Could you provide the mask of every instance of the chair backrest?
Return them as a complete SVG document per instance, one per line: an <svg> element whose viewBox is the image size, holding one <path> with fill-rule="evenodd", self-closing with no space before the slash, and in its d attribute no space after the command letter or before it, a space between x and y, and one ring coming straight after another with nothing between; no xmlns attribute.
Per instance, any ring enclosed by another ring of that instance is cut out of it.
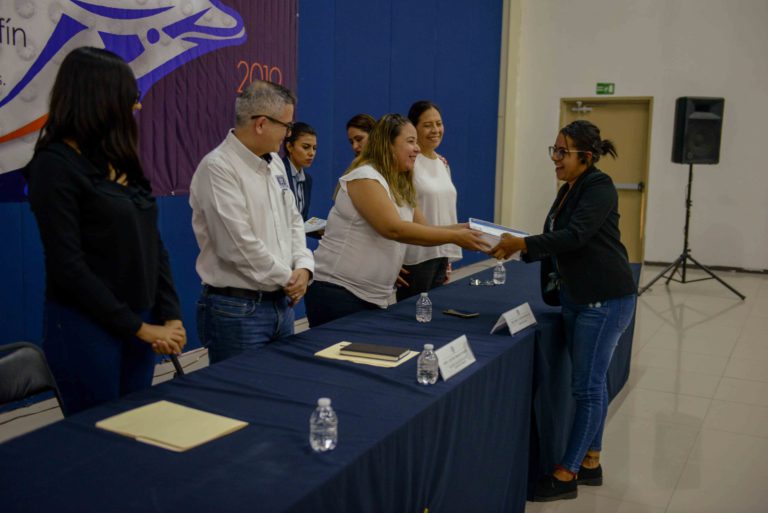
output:
<svg viewBox="0 0 768 513"><path fill-rule="evenodd" d="M57 386L49 368L43 352L37 345L26 342L17 342L0 346L0 406L22 400L47 391L53 391L60 406L61 402Z"/></svg>

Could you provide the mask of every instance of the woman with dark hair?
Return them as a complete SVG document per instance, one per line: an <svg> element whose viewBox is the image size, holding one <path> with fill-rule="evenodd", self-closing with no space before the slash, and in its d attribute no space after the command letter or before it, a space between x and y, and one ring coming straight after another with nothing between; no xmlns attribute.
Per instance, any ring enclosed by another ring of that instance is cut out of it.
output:
<svg viewBox="0 0 768 513"><path fill-rule="evenodd" d="M377 121L371 116L367 114L362 113L354 116L347 122L346 127L348 140L356 157L359 156L366 144L370 133Z"/></svg>
<svg viewBox="0 0 768 513"><path fill-rule="evenodd" d="M29 187L29 200L38 225L45 255L46 283L43 347L61 393L65 416L152 385L156 354L179 354L187 339L181 320L179 302L172 280L168 257L157 230L157 208L137 153L137 125L133 115L139 108L139 91L131 69L120 57L103 49L83 47L73 50L62 62L51 92L49 115L38 140L33 158L24 171Z"/></svg>
<svg viewBox="0 0 768 513"><path fill-rule="evenodd" d="M314 327L355 312L387 307L404 257L405 243L428 246L451 243L473 250L487 250L488 246L478 233L460 224L438 227L427 224L417 205L412 180L413 164L419 152L416 130L407 119L397 114L388 114L379 120L371 132L367 145L340 179L335 202L329 214L325 233L315 253L315 280L306 293L306 310L310 326Z"/></svg>
<svg viewBox="0 0 768 513"><path fill-rule="evenodd" d="M283 161L290 186L296 200L297 207L304 221L308 218L311 195L312 177L304 170L311 166L317 151L317 135L314 129L306 123L297 122L292 125L291 131L284 141L285 153Z"/></svg>
<svg viewBox="0 0 768 513"><path fill-rule="evenodd" d="M553 146L549 147L549 154L554 164L557 178L565 183L560 189L546 219L543 234L521 238L505 235L491 253L495 258L505 258L520 250L525 261L541 260L542 292L546 303L561 306L573 366L572 391L576 404L576 411L566 451L553 473L540 479L535 490L535 501L546 501L577 497L577 484L602 485L602 468L600 464L602 437L608 402L606 375L617 342L631 321L636 303L636 287L629 264L626 249L620 240L617 192L611 178L594 166L603 154L617 157L616 149L611 141L602 139L598 128L588 121L578 120L561 129Z"/></svg>
<svg viewBox="0 0 768 513"><path fill-rule="evenodd" d="M423 100L415 102L410 108L408 118L416 128L418 141L421 152L417 157L413 172L413 183L416 191L418 204L427 222L433 225L453 224L457 222L456 204L457 194L447 162L435 151L442 141L444 133L444 127L439 107L432 102ZM439 246L425 247L409 245L406 250L404 265L398 282L397 299L399 301L441 285L448 280L452 263L462 258L461 248L450 244Z"/></svg>

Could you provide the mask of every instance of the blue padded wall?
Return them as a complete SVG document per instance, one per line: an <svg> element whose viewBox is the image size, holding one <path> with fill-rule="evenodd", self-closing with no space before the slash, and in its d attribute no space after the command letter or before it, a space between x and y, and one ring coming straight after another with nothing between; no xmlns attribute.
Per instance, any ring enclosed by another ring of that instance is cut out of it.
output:
<svg viewBox="0 0 768 513"><path fill-rule="evenodd" d="M327 218L336 181L353 158L344 129L346 121L357 112L367 112L377 117L389 112L405 113L413 100L429 99L441 106L447 133L439 151L449 160L459 195L459 218L464 221L470 216L493 220L497 115L502 8L502 0L478 0L470 4L457 0L441 0L380 2L372 0L300 0L297 120L309 122L319 133L319 154L310 172L315 176L311 214ZM41 341L44 282L42 250L35 222L27 203L0 203L0 232L2 263L0 270L0 344L20 340ZM199 347L196 334L195 305L201 283L193 267L198 251L191 227L191 214L187 196L159 198L161 232L171 260L189 338L188 349ZM466 253L462 265L481 260L485 255ZM302 303L296 317L304 316Z"/></svg>
<svg viewBox="0 0 768 513"><path fill-rule="evenodd" d="M388 2L340 0L300 0L298 104L297 119L312 124L318 132L318 157L309 172L314 175L311 214L326 218L337 179L354 158L344 132L346 121L356 113L365 112L377 117L390 112L405 113L415 100L430 99L441 107L447 135L438 151L448 159L459 194L458 213L461 221L471 217L493 220L499 74L503 4L501 0L479 0L470 4L456 0L394 1ZM465 252L465 258L457 265L465 265L487 257L481 254Z"/></svg>

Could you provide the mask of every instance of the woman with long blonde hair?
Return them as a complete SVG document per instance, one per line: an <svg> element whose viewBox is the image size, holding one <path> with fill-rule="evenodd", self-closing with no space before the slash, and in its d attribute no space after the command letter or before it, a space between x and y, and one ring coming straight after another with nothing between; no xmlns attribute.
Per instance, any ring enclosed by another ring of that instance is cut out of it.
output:
<svg viewBox="0 0 768 513"><path fill-rule="evenodd" d="M486 251L488 247L478 233L461 224L445 226L428 226L418 207L412 177L414 163L420 151L415 128L408 119L396 114L387 114L376 123L363 150L340 179L334 206L329 215L325 234L315 254L315 280L306 295L307 316L311 327L360 311L387 307L405 254L405 244L428 246L452 243L470 250Z"/></svg>

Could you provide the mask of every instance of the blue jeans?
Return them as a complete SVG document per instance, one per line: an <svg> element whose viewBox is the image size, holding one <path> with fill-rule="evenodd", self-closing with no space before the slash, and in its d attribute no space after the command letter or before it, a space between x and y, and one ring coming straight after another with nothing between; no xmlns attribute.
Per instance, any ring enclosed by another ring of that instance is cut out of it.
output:
<svg viewBox="0 0 768 513"><path fill-rule="evenodd" d="M294 333L294 312L292 307L288 306L288 298L284 296L274 300L263 300L249 299L213 294L208 294L204 292L199 299L197 305L197 323L198 335L202 345L208 348L210 364L213 364L234 356L248 349L256 349L276 340Z"/></svg>
<svg viewBox="0 0 768 513"><path fill-rule="evenodd" d="M562 461L562 466L577 474L587 450L600 451L602 447L602 435L609 402L606 379L611 359L619 339L628 326L634 314L636 299L636 294L589 304L575 304L561 291L560 296L567 340L571 352L572 364L572 391L576 404L576 411L565 455Z"/></svg>
<svg viewBox="0 0 768 513"><path fill-rule="evenodd" d="M51 300L46 300L44 313L43 350L60 391L63 413L67 416L108 401L114 400L128 393L150 387L153 379L156 357L150 345L135 337L118 337L107 331L88 316L78 310ZM145 313L141 317L147 322L153 322L149 314Z"/></svg>

